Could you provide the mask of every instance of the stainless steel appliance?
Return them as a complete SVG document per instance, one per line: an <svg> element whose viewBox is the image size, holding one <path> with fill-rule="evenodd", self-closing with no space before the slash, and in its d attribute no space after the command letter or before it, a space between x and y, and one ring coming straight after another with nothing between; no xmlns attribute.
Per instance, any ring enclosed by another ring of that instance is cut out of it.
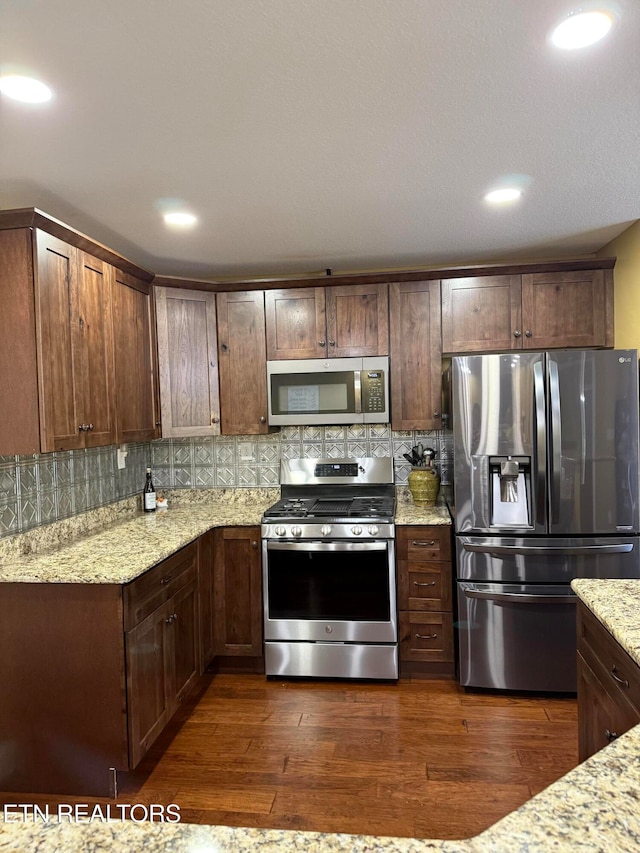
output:
<svg viewBox="0 0 640 853"><path fill-rule="evenodd" d="M286 459L281 462L282 500L266 511L262 520L264 621L266 675L287 676L398 679L398 654L396 592L393 463L392 458L328 459Z"/></svg>
<svg viewBox="0 0 640 853"><path fill-rule="evenodd" d="M640 578L639 542L638 353L634 350L600 350L456 357L452 363L455 519L456 531L460 682L466 686L527 690L575 692L576 688L575 598L568 584L575 577Z"/></svg>
<svg viewBox="0 0 640 853"><path fill-rule="evenodd" d="M267 361L267 382L269 423L273 425L318 425L389 422L389 358L377 357Z"/></svg>

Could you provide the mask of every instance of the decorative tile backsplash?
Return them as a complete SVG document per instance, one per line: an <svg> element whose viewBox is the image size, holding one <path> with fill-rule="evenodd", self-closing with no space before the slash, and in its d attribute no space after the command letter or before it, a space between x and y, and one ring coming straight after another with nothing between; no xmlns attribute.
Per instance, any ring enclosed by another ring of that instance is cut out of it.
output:
<svg viewBox="0 0 640 853"><path fill-rule="evenodd" d="M152 442L152 463L156 488L254 487L275 486L279 483L280 458L304 458L394 457L395 484L405 485L411 468L402 455L419 442L435 449L443 484L449 484L452 467L452 433L442 430L427 432L411 431L393 432L388 425L374 425L283 427L279 433L257 436L222 436L209 438L171 439Z"/></svg>
<svg viewBox="0 0 640 853"><path fill-rule="evenodd" d="M388 425L364 425L316 427L284 427L279 433L257 436L223 436L212 438L171 439L127 445L126 468L117 469L116 446L29 456L0 456L0 538L79 514L140 493L144 484L145 468L152 465L156 489L232 487L271 487L279 485L280 458L305 458L394 457L395 484L405 485L411 468L402 455L419 442L435 448L443 485L449 483L452 469L452 434L442 430L429 432L391 431Z"/></svg>
<svg viewBox="0 0 640 853"><path fill-rule="evenodd" d="M151 464L151 443L127 444L126 468L118 470L115 446L28 456L0 456L0 537L26 531L40 525L66 518L122 499L141 492L145 478L145 468ZM171 460L167 453L166 462Z"/></svg>

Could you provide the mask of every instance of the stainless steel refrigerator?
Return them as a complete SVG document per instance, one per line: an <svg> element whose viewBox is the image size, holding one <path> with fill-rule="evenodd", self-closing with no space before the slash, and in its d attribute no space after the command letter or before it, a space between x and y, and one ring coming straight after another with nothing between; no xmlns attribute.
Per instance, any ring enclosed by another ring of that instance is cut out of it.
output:
<svg viewBox="0 0 640 853"><path fill-rule="evenodd" d="M460 682L464 686L571 693L576 690L576 601L569 584L574 577L640 578L638 351L634 350L565 351L456 357L452 361L452 412L454 436L454 477Z"/></svg>

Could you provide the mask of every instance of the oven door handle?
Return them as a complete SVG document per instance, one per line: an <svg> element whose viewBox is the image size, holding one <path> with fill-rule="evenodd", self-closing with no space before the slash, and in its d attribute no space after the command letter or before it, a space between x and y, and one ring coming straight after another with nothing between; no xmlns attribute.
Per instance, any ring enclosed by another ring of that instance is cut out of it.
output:
<svg viewBox="0 0 640 853"><path fill-rule="evenodd" d="M267 541L267 551L337 552L360 551L384 551L388 549L388 543L383 541L369 541L345 542L341 541L335 542L318 542L314 541L306 542L295 542Z"/></svg>
<svg viewBox="0 0 640 853"><path fill-rule="evenodd" d="M501 602L546 604L556 604L575 603L577 599L574 594L568 595L556 595L509 593L488 592L467 588L463 590L466 597L471 598Z"/></svg>

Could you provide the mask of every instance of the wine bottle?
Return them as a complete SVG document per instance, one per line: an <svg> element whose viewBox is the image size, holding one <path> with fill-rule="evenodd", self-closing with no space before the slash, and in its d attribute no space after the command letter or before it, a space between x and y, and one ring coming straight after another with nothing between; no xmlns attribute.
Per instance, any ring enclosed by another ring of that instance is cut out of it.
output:
<svg viewBox="0 0 640 853"><path fill-rule="evenodd" d="M145 512L154 512L156 509L156 493L152 478L151 468L146 468L146 480L143 491L143 508Z"/></svg>

